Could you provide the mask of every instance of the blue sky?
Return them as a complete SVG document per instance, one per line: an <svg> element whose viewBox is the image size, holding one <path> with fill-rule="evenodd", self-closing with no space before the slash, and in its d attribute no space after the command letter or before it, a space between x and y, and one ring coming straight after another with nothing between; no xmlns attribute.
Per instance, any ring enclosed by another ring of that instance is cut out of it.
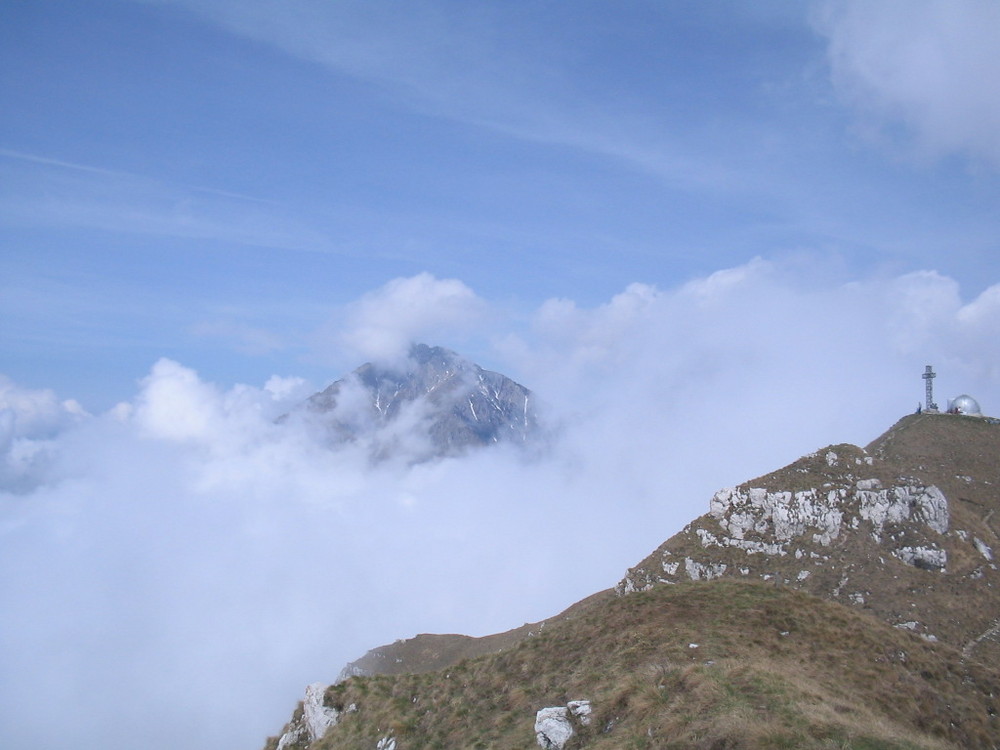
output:
<svg viewBox="0 0 1000 750"><path fill-rule="evenodd" d="M173 356L221 383L258 382L273 372L301 374L320 383L357 364L353 352L317 351L314 334L352 302L390 280L422 273L461 280L482 297L525 315L551 297L597 306L636 281L667 289L759 256L806 265L837 281L931 269L956 280L968 300L996 282L1000 232L997 145L933 120L935 111L986 98L978 118L997 118L996 93L984 90L997 57L986 37L980 58L939 71L954 78L936 100L925 61L887 81L865 66L868 44L890 51L900 3L872 12L861 4L755 3L412 3L232 2L42 2L5 2L0 25L0 136L2 277L0 370L27 387L52 388L99 411L128 396L158 356ZM953 15L996 14L990 3L964 3ZM914 103L905 74L924 82L926 97ZM906 16L931 27L933 10Z"/></svg>
<svg viewBox="0 0 1000 750"><path fill-rule="evenodd" d="M969 392L988 414L1000 415L1000 33L1000 5L993 0L553 2L340 2L313 0L10 0L0 3L0 658L0 746L106 748L229 750L258 746L288 718L306 683L333 680L343 665L376 645L421 632L493 633L549 616L603 588L707 507L712 494L833 443L867 444L924 399L923 367L934 364L937 402ZM552 440L535 461L499 450L429 464L372 467L355 446L336 450L278 415L366 360L392 361L414 340L448 346L531 387Z"/></svg>

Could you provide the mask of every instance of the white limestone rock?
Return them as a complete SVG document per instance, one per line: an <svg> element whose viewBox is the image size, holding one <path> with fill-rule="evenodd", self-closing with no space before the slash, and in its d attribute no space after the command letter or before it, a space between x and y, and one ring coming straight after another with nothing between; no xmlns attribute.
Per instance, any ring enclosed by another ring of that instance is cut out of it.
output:
<svg viewBox="0 0 1000 750"><path fill-rule="evenodd" d="M537 713L534 728L538 745L545 750L562 750L574 733L573 727L569 717L569 709L565 707L548 707L540 709Z"/></svg>
<svg viewBox="0 0 1000 750"><path fill-rule="evenodd" d="M676 575L678 569L680 565L680 561L673 561L671 562L662 562L662 568L664 573L672 576Z"/></svg>
<svg viewBox="0 0 1000 750"><path fill-rule="evenodd" d="M935 485L925 487L915 486L899 486L881 490L860 490L855 494L860 502L859 515L873 524L880 534L887 522L897 524L912 520L923 524L940 534L948 532L949 516L947 501L941 491Z"/></svg>
<svg viewBox="0 0 1000 750"><path fill-rule="evenodd" d="M993 556L992 549L977 537L973 537L973 541L976 548L983 556L988 561L993 561Z"/></svg>
<svg viewBox="0 0 1000 750"><path fill-rule="evenodd" d="M583 726L588 726L591 722L592 707L589 700L570 701L565 707L549 707L541 709L537 712L534 728L538 745L545 750L562 750L571 737L575 734L574 723Z"/></svg>
<svg viewBox="0 0 1000 750"><path fill-rule="evenodd" d="M647 591L655 585L652 579L645 570L639 568L628 571L626 576L616 587L616 591L620 596L638 592Z"/></svg>
<svg viewBox="0 0 1000 750"><path fill-rule="evenodd" d="M571 715L575 717L580 724L587 727L591 721L592 708L590 700L579 700L577 701L570 701L567 705Z"/></svg>
<svg viewBox="0 0 1000 750"><path fill-rule="evenodd" d="M648 589L657 583L670 583L683 578L699 581L736 573L749 574L744 566L721 563L710 551L717 548L743 551L747 556L760 555L773 558L791 556L796 559L829 560L828 556L816 553L819 548L830 548L845 534L864 532L878 545L896 540L894 555L908 564L931 570L944 570L947 554L934 540L934 536L948 533L950 521L948 503L940 489L932 485L924 486L904 480L886 487L878 478L856 478L848 474L840 481L826 482L822 486L796 491L772 491L759 487L726 488L716 492L710 500L708 516L717 524L716 528L699 524L688 524L681 534L693 534L707 554L683 558L683 568L669 550L664 551L657 574L638 568L629 571L617 588L619 594ZM988 561L992 560L992 550L978 538L974 545ZM799 583L808 577L800 574ZM912 546L899 548L904 542Z"/></svg>
<svg viewBox="0 0 1000 750"><path fill-rule="evenodd" d="M692 581L709 580L722 576L727 569L727 565L722 563L708 564L699 563L688 557L685 560L685 569Z"/></svg>
<svg viewBox="0 0 1000 750"><path fill-rule="evenodd" d="M716 493L710 504L710 513L728 535L721 544L726 545L769 554L786 554L783 543L805 535L808 529L815 529L812 540L827 547L839 535L843 519L843 512L840 507L846 494L844 490L830 490L824 494L814 489L793 493L785 491L769 492L761 488L750 488L746 490L727 488ZM750 530L761 535L771 533L781 548L780 552L771 545L744 540Z"/></svg>
<svg viewBox="0 0 1000 750"><path fill-rule="evenodd" d="M290 727L280 738L277 746L277 750L285 750L305 738L305 727Z"/></svg>
<svg viewBox="0 0 1000 750"><path fill-rule="evenodd" d="M339 714L335 708L323 706L324 696L327 686L321 683L313 683L307 687L304 704L304 717L306 726L313 741L322 738L329 729L337 724Z"/></svg>
<svg viewBox="0 0 1000 750"><path fill-rule="evenodd" d="M910 565L927 570L936 570L944 572L947 564L947 551L938 548L923 546L916 547L906 546L892 552L895 557Z"/></svg>
<svg viewBox="0 0 1000 750"><path fill-rule="evenodd" d="M879 541L887 524L918 523L942 535L948 531L949 517L947 500L936 486L899 486L883 489L878 479L858 480L853 488L808 489L793 493L786 491L770 492L761 488L727 488L715 493L710 503L709 514L716 519L725 535L719 537L704 529L696 530L703 547L724 546L741 548L750 553L787 554L787 542L810 535L813 543L829 547L844 527L858 529L858 517L874 525L874 537ZM750 532L772 536L776 543L745 539Z"/></svg>
<svg viewBox="0 0 1000 750"><path fill-rule="evenodd" d="M324 706L323 701L327 686L322 683L314 683L307 686L303 703L303 710L301 718L297 721L293 722L279 740L277 750L284 750L299 742L304 740L310 743L322 738L330 728L336 725L340 715L336 709Z"/></svg>

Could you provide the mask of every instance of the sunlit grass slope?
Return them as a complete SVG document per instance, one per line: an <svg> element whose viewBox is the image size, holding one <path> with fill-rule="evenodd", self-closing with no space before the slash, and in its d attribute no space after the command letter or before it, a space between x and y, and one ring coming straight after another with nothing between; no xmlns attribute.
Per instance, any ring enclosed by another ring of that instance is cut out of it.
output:
<svg viewBox="0 0 1000 750"><path fill-rule="evenodd" d="M533 748L535 711L581 699L593 701L592 721L572 738L566 748L989 748L1000 742L996 716L1000 674L978 662L963 660L960 652L947 645L930 643L860 612L788 588L759 583L718 580L659 587L619 598L604 599L576 617L554 622L506 651L463 661L434 673L352 678L328 689L325 703L342 711L340 723L311 748L375 748L380 738L395 737L397 748Z"/></svg>

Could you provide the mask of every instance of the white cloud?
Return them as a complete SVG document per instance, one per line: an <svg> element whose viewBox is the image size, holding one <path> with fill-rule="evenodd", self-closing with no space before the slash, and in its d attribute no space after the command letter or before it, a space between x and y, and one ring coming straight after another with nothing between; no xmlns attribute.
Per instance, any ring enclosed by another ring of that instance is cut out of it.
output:
<svg viewBox="0 0 1000 750"><path fill-rule="evenodd" d="M81 405L74 400L60 400L52 390L35 390L22 388L5 376L0 375L0 488L8 488L19 491L26 491L35 485L47 470L51 440L61 431L87 416Z"/></svg>
<svg viewBox="0 0 1000 750"><path fill-rule="evenodd" d="M211 437L212 422L218 422L220 415L219 393L199 380L196 373L172 361L164 359L154 365L151 375L143 381L143 389L138 399L135 414L138 422L144 431L153 436L180 440L195 438L206 439Z"/></svg>
<svg viewBox="0 0 1000 750"><path fill-rule="evenodd" d="M1000 166L1000 90L994 83L1000 76L1000 6L992 0L891 0L875 3L862 0L836 0L821 4L816 26L829 38L829 57L835 86L847 102L857 107L887 139L902 126L923 154L935 157L956 152Z"/></svg>
<svg viewBox="0 0 1000 750"><path fill-rule="evenodd" d="M40 390L24 389L5 376L0 375L0 412L6 415L10 437L24 437L35 438L53 435L71 423L87 415L81 407L74 399L60 400L53 391L45 389Z"/></svg>
<svg viewBox="0 0 1000 750"><path fill-rule="evenodd" d="M923 398L922 365L935 363L942 397L969 391L990 414L1000 412L1000 356L994 344L1000 323L1000 284L965 302L952 280L931 272L834 286L798 276L779 264L758 260L670 290L636 284L592 309L564 299L541 305L525 331L494 313L489 323L509 331L497 356L503 368L535 390L559 436L548 455L527 460L503 449L409 468L391 464L372 469L363 447L332 451L294 420L278 423L273 419L304 395L304 383L292 377L222 390L173 360L156 362L134 398L104 416L78 418L52 394L25 391L4 380L8 404L21 399L18 414L41 414L17 439L45 441L47 461L36 466L31 486L6 482L0 501L0 745L91 746L169 748L240 748L257 746L287 718L306 683L333 678L342 665L370 647L422 631L489 633L543 617L618 580L623 571L705 508L713 490L768 471L830 442L869 442ZM392 282L357 302L344 335L368 329L381 352L403 339L398 321L411 317L428 337L490 307L463 284L424 275Z"/></svg>
<svg viewBox="0 0 1000 750"><path fill-rule="evenodd" d="M366 295L347 309L343 329L338 331L335 340L362 359L382 362L402 360L411 344L433 334L447 338L464 336L480 325L486 312L486 305L465 283L452 279L438 279L426 272L412 277L394 279L378 290Z"/></svg>
<svg viewBox="0 0 1000 750"><path fill-rule="evenodd" d="M979 347L991 340L1000 341L1000 283L990 287L983 291L980 296L960 309L957 314L957 319L973 347Z"/></svg>

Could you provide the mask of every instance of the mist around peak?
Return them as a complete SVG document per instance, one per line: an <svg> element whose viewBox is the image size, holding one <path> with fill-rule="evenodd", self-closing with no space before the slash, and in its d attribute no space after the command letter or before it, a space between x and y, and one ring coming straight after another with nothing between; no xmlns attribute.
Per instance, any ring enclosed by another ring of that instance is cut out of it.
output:
<svg viewBox="0 0 1000 750"><path fill-rule="evenodd" d="M557 298L511 317L486 297L471 300L495 322L471 341L445 327L435 340L532 390L551 430L546 452L528 454L504 443L432 461L373 463L365 441L346 442L337 449L305 423L278 419L324 387L286 372L259 385L212 383L188 363L160 358L112 410L88 415L66 395L5 382L0 577L3 672L0 676L1 744L59 746L68 735L83 746L130 747L138 735L149 748L252 748L282 724L307 683L333 680L343 666L375 645L425 632L495 633L546 617L619 580L622 571L707 508L714 491L783 465L820 446L838 442L867 443L923 399L923 366L934 362L939 394L970 392L990 415L999 403L996 290L965 301L951 279L932 272L841 284L802 278L776 262L759 260L669 289L636 283L598 306Z"/></svg>
<svg viewBox="0 0 1000 750"><path fill-rule="evenodd" d="M372 461L418 462L460 455L470 450L502 444L526 449L543 449L543 436L532 391L502 374L485 370L449 349L412 343L406 360L392 367L366 363L303 402L281 420L302 420L324 435L334 450L348 443L367 445Z"/></svg>

